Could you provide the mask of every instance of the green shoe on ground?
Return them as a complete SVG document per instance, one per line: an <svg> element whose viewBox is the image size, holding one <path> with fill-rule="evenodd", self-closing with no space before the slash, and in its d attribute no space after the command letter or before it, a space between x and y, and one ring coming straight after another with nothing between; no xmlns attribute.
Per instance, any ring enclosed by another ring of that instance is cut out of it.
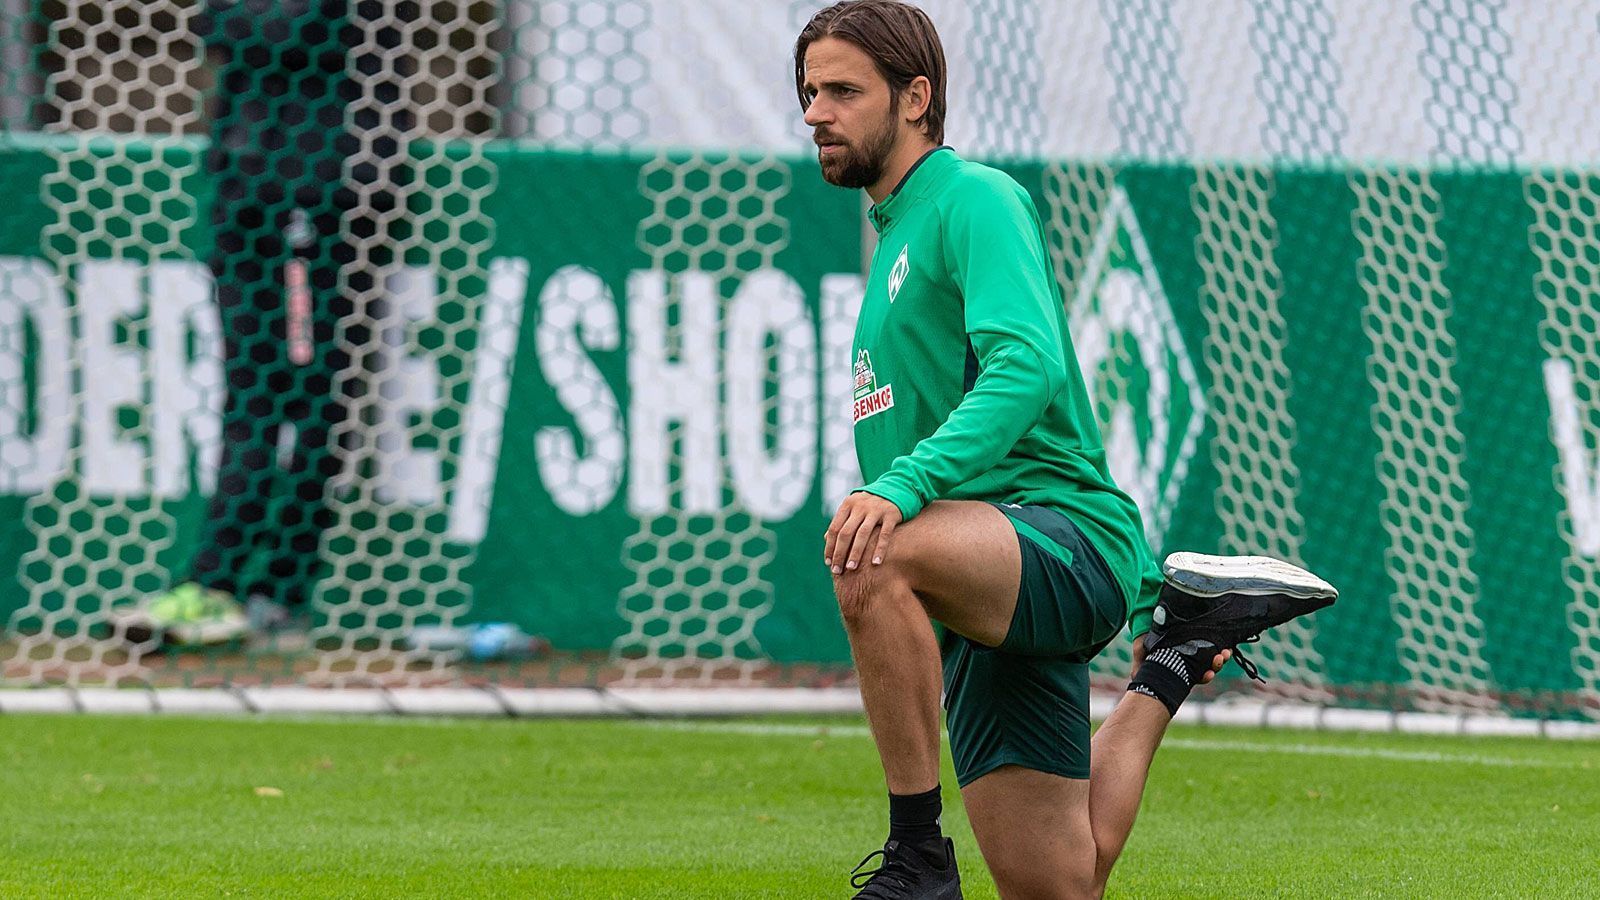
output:
<svg viewBox="0 0 1600 900"><path fill-rule="evenodd" d="M244 607L229 593L190 582L178 585L168 592L148 599L131 609L113 614L111 623L131 641L141 643L153 639L162 639L171 644L194 646L222 644L243 638L249 630L249 621Z"/></svg>

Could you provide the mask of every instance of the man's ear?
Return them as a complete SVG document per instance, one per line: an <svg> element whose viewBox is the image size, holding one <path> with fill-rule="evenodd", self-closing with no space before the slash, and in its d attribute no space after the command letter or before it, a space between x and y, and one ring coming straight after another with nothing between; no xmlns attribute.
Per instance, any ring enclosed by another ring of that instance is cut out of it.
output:
<svg viewBox="0 0 1600 900"><path fill-rule="evenodd" d="M906 122L914 122L925 115L931 104L931 83L926 76L917 76L901 93L901 110Z"/></svg>

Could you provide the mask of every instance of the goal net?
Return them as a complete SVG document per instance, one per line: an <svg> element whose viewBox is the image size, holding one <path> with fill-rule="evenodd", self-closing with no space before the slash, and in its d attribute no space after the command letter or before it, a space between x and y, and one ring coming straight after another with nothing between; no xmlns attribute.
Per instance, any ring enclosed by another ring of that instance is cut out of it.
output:
<svg viewBox="0 0 1600 900"><path fill-rule="evenodd" d="M0 227L0 674L7 686L849 686L849 654L817 548L833 508L859 482L850 433L851 340L871 245L861 196L822 183L793 92L790 52L814 0L0 0L0 170L9 189ZM1338 605L1266 635L1256 651L1270 685L1225 679L1220 695L1372 709L1600 719L1600 123L1589 112L1600 97L1600 3L1513 4L1497 0L925 0L950 60L948 144L1015 177L1034 197L1116 479L1139 502L1153 548L1277 556L1312 568L1342 589ZM188 584L231 603L228 634L181 640L129 624ZM1114 689L1131 665L1126 639L1094 663L1096 682Z"/></svg>

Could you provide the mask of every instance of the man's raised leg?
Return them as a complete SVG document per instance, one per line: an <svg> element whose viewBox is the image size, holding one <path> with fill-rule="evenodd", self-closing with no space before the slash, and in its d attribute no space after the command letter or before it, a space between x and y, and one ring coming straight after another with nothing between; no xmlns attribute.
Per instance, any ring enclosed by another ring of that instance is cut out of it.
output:
<svg viewBox="0 0 1600 900"><path fill-rule="evenodd" d="M1153 757L1173 715L1193 686L1208 683L1236 652L1233 648L1274 626L1334 603L1338 592L1324 580L1295 565L1266 557L1230 557L1176 552L1162 566L1166 582L1154 616L1154 628L1134 642L1134 670L1129 689L1092 741L1090 812L1096 848L1096 893L1103 892L1110 872L1131 832ZM1240 656L1240 664L1249 676L1260 679L1255 667Z"/></svg>
<svg viewBox="0 0 1600 900"><path fill-rule="evenodd" d="M1103 893L1111 870L1123 849L1134 824L1153 759L1172 717L1163 703L1143 693L1128 691L1095 733L1091 746L1091 769L1089 810L1096 853L1094 883L1096 896ZM1209 683L1233 655L1230 649L1214 656L1211 671L1202 674L1200 684ZM1145 655L1141 636L1134 643L1134 670L1136 674Z"/></svg>
<svg viewBox="0 0 1600 900"><path fill-rule="evenodd" d="M1133 827L1154 755L1172 717L1158 700L1130 691L1101 725L1092 740L1089 812L1096 855L1094 870L1095 896L1103 893L1110 872L1124 847Z"/></svg>

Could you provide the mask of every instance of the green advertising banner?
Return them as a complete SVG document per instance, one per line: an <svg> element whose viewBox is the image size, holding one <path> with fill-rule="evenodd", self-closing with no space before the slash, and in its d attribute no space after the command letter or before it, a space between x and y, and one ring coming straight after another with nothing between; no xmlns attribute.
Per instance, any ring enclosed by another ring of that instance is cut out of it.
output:
<svg viewBox="0 0 1600 900"><path fill-rule="evenodd" d="M1157 549L1270 554L1303 562L1342 589L1340 603L1257 648L1269 675L1311 698L1575 714L1593 709L1600 672L1600 501L1595 460L1600 380L1595 299L1600 270L1589 179L1550 172L1007 162L1039 206L1117 479L1139 500ZM718 657L835 663L849 659L819 548L832 507L856 483L846 415L852 388L849 348L864 259L861 195L824 185L812 160L715 154L609 155L492 144L418 179L449 178L487 228L469 235L442 215L416 225L422 245L394 271L389 404L399 425L368 472L378 503L419 510L421 555L458 570L474 620L510 620L566 649L658 658ZM207 195L188 143L118 153L119 166L157 155L184 178L167 199L106 191L97 203L183 203L177 232L57 246L85 214L55 201L64 163L45 146L0 152L0 175L21 189L0 224L0 562L19 577L0 584L0 611L85 609L110 575L81 561L114 554L118 597L161 589L191 552L216 434L218 336L204 265ZM346 520L328 554L396 553ZM139 554L97 535L144 528L158 510L169 520ZM1127 658L1120 647L1099 672L1107 676Z"/></svg>

